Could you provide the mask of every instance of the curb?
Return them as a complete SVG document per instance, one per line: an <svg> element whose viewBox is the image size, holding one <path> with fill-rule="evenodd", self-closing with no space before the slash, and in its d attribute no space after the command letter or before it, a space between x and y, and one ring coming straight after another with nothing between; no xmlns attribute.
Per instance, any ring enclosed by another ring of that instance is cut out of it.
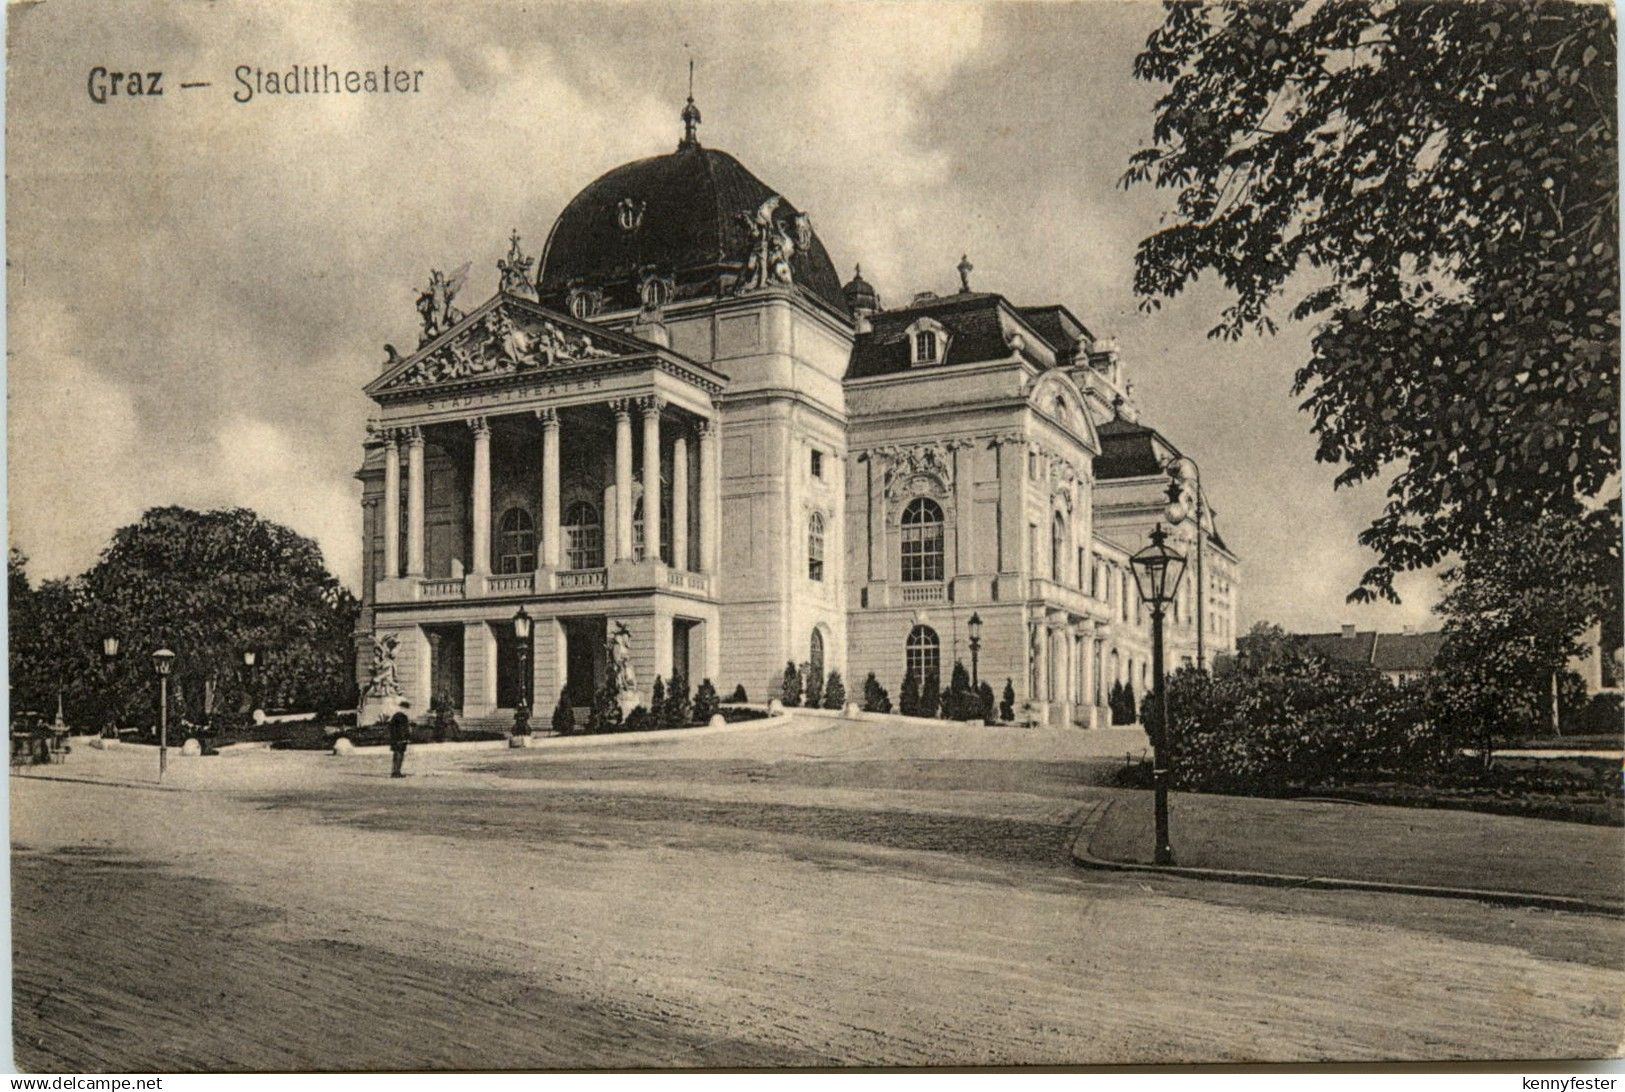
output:
<svg viewBox="0 0 1625 1092"><path fill-rule="evenodd" d="M1339 890L1467 900L1512 907L1533 908L1618 917L1625 916L1625 904L1570 897L1520 892L1413 884L1322 876L1313 876L1117 861L1094 856L1088 849L1088 838L1097 823L1116 802L1112 801L1084 818L1071 848L1072 860L1077 866L1099 870L1158 874L1191 879L1274 887L1319 890Z"/></svg>

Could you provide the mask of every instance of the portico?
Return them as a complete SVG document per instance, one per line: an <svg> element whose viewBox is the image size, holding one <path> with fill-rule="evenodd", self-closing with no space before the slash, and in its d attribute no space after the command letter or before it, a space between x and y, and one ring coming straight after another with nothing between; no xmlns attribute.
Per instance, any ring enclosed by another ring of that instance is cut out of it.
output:
<svg viewBox="0 0 1625 1092"><path fill-rule="evenodd" d="M719 454L715 399L724 377L650 342L575 324L534 304L499 294L496 299L380 376L369 388L381 410L369 428L365 510L382 515L370 531L377 630L398 635L408 699L416 705L451 691L466 716L496 714L506 695L501 623L521 604L537 619L533 693L551 703L563 685L590 694L595 681L568 677L602 661L568 647L613 620L631 627L640 686L674 671L714 675Z"/></svg>

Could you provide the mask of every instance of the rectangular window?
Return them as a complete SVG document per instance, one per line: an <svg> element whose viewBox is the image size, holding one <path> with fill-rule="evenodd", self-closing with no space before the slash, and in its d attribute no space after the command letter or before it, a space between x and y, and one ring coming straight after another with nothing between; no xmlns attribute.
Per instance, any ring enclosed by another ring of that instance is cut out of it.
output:
<svg viewBox="0 0 1625 1092"><path fill-rule="evenodd" d="M810 454L810 470L813 477L822 479L823 475L823 453L819 450L813 449Z"/></svg>
<svg viewBox="0 0 1625 1092"><path fill-rule="evenodd" d="M927 363L934 362L937 356L936 341L936 334L932 331L927 330L916 333L916 363Z"/></svg>

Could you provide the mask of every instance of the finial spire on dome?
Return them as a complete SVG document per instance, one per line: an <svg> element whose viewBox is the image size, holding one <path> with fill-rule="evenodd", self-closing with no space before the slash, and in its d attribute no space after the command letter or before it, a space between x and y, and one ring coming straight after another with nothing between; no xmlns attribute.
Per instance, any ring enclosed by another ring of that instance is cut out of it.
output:
<svg viewBox="0 0 1625 1092"><path fill-rule="evenodd" d="M700 146L697 136L697 128L701 121L701 114L695 103L693 91L694 62L691 56L689 60L689 91L685 106L680 116L684 124L684 135L678 147L679 151L696 149Z"/></svg>

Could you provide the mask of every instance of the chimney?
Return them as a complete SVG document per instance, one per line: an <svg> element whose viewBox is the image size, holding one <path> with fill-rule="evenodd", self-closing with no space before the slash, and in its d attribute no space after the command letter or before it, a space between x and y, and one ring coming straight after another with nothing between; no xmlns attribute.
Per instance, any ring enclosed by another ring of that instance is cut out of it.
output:
<svg viewBox="0 0 1625 1092"><path fill-rule="evenodd" d="M1351 623L1344 623L1341 627L1341 634L1343 639L1347 640L1351 640L1355 638L1356 632L1355 625Z"/></svg>

